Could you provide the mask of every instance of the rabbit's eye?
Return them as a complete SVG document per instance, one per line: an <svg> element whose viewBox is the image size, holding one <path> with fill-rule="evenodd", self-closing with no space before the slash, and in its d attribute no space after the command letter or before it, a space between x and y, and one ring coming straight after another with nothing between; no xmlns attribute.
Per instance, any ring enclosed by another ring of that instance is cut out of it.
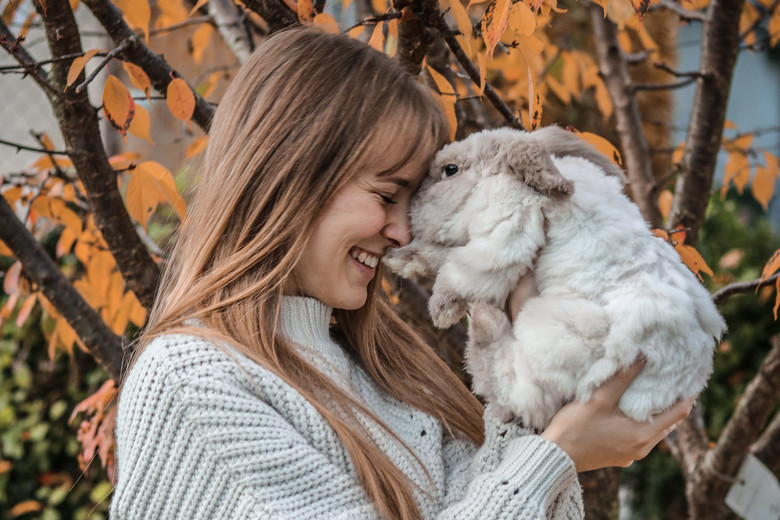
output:
<svg viewBox="0 0 780 520"><path fill-rule="evenodd" d="M454 175L459 171L459 167L455 164L448 164L444 166L443 170L442 179L453 176Z"/></svg>

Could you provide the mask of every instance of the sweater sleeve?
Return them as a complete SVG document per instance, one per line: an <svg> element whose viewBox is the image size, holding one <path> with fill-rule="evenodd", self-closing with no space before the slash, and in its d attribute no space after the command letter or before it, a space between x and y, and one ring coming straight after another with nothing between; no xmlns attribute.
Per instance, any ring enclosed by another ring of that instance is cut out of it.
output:
<svg viewBox="0 0 780 520"><path fill-rule="evenodd" d="M141 357L124 384L118 410L117 429L118 480L111 506L111 518L117 520L186 519L376 519L376 509L368 500L346 462L341 464L335 448L329 454L327 446L316 448L292 425L266 400L259 398L257 389L237 384L236 373L225 374L232 359L225 363L211 353L208 359L198 360L199 351L185 351L175 356L160 349L152 349L153 343ZM302 409L294 411L304 424L312 411ZM184 375L175 358L185 359L189 367ZM297 400L280 398L280 406L296 406ZM262 392L274 392L274 386L266 383Z"/></svg>
<svg viewBox="0 0 780 520"><path fill-rule="evenodd" d="M443 519L530 519L581 520L584 516L581 491L573 462L566 453L555 444L512 423L502 423L492 412L489 404L485 410L485 442L477 449L467 443L445 435L443 450L447 475L446 508L439 517Z"/></svg>

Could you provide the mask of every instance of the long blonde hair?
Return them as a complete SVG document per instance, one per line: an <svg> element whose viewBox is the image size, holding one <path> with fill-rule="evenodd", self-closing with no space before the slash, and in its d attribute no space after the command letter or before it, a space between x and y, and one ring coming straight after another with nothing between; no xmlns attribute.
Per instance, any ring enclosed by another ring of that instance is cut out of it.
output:
<svg viewBox="0 0 780 520"><path fill-rule="evenodd" d="M409 480L356 424L355 412L382 421L310 364L277 333L282 294L320 212L334 193L357 177L371 143L382 137L392 146L393 138L410 132L418 146L401 159L408 162L422 147L431 157L446 140L447 125L435 101L424 87L386 56L352 39L297 27L270 36L241 69L221 101L213 121L201 180L163 279L136 356L154 336L169 332L191 330L184 321L198 317L210 338L229 341L237 349L284 380L317 408L342 440L364 489L385 518L420 518ZM482 405L409 326L398 318L379 292L380 267L368 290L367 304L355 311L334 310L337 330L368 372L387 393L437 418L450 431L460 432L479 444L483 441Z"/></svg>

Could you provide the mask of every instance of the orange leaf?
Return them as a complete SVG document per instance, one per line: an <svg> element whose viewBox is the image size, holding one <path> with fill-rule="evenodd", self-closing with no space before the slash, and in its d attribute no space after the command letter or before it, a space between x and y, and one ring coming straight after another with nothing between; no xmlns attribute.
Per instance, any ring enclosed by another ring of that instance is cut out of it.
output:
<svg viewBox="0 0 780 520"><path fill-rule="evenodd" d="M388 33L386 40L386 52L389 57L395 57L398 41L398 19L394 19L387 22Z"/></svg>
<svg viewBox="0 0 780 520"><path fill-rule="evenodd" d="M126 133L129 127L134 114L135 104L128 90L117 77L113 75L109 75L104 86L103 97L103 105L104 113L109 122L126 138Z"/></svg>
<svg viewBox="0 0 780 520"><path fill-rule="evenodd" d="M681 240L675 247L675 248L683 261L689 268L701 280L703 279L699 273L703 272L707 274L711 277L713 273L699 253L694 247L683 244Z"/></svg>
<svg viewBox="0 0 780 520"><path fill-rule="evenodd" d="M86 51L84 55L74 59L72 63L67 76L66 89L77 79L83 70L87 62L99 52L98 49L93 49Z"/></svg>
<svg viewBox="0 0 780 520"><path fill-rule="evenodd" d="M685 142L683 141L676 147L672 154L672 163L678 166L681 162L684 154L685 148Z"/></svg>
<svg viewBox="0 0 780 520"><path fill-rule="evenodd" d="M117 0L117 5L124 15L129 24L134 27L141 29L145 34L145 39L148 44L149 37L149 24L151 16L151 12L148 0Z"/></svg>
<svg viewBox="0 0 780 520"><path fill-rule="evenodd" d="M19 286L19 279L22 269L21 262L17 261L6 271L4 279L3 288L5 294L10 295L19 294L20 291Z"/></svg>
<svg viewBox="0 0 780 520"><path fill-rule="evenodd" d="M339 34L340 32L338 25L335 19L330 15L326 13L319 13L314 16L313 23L318 26L326 32L334 34Z"/></svg>
<svg viewBox="0 0 780 520"><path fill-rule="evenodd" d="M622 168L622 160L618 151L609 141L598 135L588 132L576 132L577 136L593 145L597 150L612 160L616 164Z"/></svg>
<svg viewBox="0 0 780 520"><path fill-rule="evenodd" d="M314 15L314 11L313 4L312 0L297 0L297 13L299 21L306 23L312 21Z"/></svg>
<svg viewBox="0 0 780 520"><path fill-rule="evenodd" d="M669 214L673 203L674 197L670 190L666 189L659 194L658 200L658 204L661 214L664 219L668 219Z"/></svg>
<svg viewBox="0 0 780 520"><path fill-rule="evenodd" d="M669 236L667 232L665 230L661 229L653 229L651 232L654 236L662 239L667 242L669 241Z"/></svg>
<svg viewBox="0 0 780 520"><path fill-rule="evenodd" d="M473 26L465 8L460 0L450 0L451 11L455 19L459 31L466 39L470 39L473 32Z"/></svg>
<svg viewBox="0 0 780 520"><path fill-rule="evenodd" d="M780 248L772 256L769 260L764 266L760 280L763 281L770 277L780 268Z"/></svg>
<svg viewBox="0 0 780 520"><path fill-rule="evenodd" d="M166 96L167 104L171 113L178 119L187 123L188 125L194 111L196 102L193 92L184 80L180 78L175 78L168 84Z"/></svg>
<svg viewBox="0 0 780 520"><path fill-rule="evenodd" d="M208 136L201 136L191 142L188 146L186 150L186 158L191 158L199 154L205 149L208 142Z"/></svg>
<svg viewBox="0 0 780 520"><path fill-rule="evenodd" d="M508 24L511 4L511 0L493 0L490 4L485 12L481 25L483 39L486 46L486 57L491 60L495 48L504 32Z"/></svg>
<svg viewBox="0 0 780 520"><path fill-rule="evenodd" d="M192 55L193 59L197 64L201 64L203 59L203 55L206 48L207 47L214 29L210 24L204 22L192 36Z"/></svg>
<svg viewBox="0 0 780 520"><path fill-rule="evenodd" d="M150 99L151 83L146 73L141 67L129 62L123 62L123 66L130 79L132 86L143 91L146 96L148 101L152 101Z"/></svg>
<svg viewBox="0 0 780 520"><path fill-rule="evenodd" d="M533 34L536 26L536 16L526 4L522 2L512 4L509 15L509 25L518 36L529 36Z"/></svg>
<svg viewBox="0 0 780 520"><path fill-rule="evenodd" d="M775 304L773 310L773 312L775 320L777 320L778 314L778 308L780 308L780 279L779 277L776 281L775 285L776 293L776 299Z"/></svg>
<svg viewBox="0 0 780 520"><path fill-rule="evenodd" d="M139 138L144 139L154 145L154 141L150 138L150 119L146 110L140 105L136 105L136 111L134 116L128 129L131 134Z"/></svg>
<svg viewBox="0 0 780 520"><path fill-rule="evenodd" d="M25 514L37 512L41 511L43 508L43 504L35 500L28 500L19 503L12 507L9 511L9 518L14 518Z"/></svg>
<svg viewBox="0 0 780 520"><path fill-rule="evenodd" d="M0 256L10 257L14 255L13 254L9 247L1 240L0 241Z"/></svg>
<svg viewBox="0 0 780 520"><path fill-rule="evenodd" d="M761 204L765 211L768 211L768 205L769 201L772 197L775 188L776 180L774 173L764 166L758 166L756 169L751 188L754 198Z"/></svg>
<svg viewBox="0 0 780 520"><path fill-rule="evenodd" d="M34 294L29 296L25 299L18 312L16 320L16 326L21 329L25 322L29 316L37 301L37 295Z"/></svg>
<svg viewBox="0 0 780 520"><path fill-rule="evenodd" d="M631 3L635 10L640 16L640 17L644 15L647 11L651 3L656 3L654 2L658 0L631 0Z"/></svg>
<svg viewBox="0 0 780 520"><path fill-rule="evenodd" d="M149 218L160 202L169 202L173 207L183 222L186 211L186 204L179 194L172 175L168 170L158 163L151 161L147 161L138 165L132 172L127 188L126 201L129 215L143 225L145 230Z"/></svg>
<svg viewBox="0 0 780 520"><path fill-rule="evenodd" d="M776 47L780 41L780 9L775 8L774 13L769 22L767 29L767 31L770 37L770 47Z"/></svg>
<svg viewBox="0 0 780 520"><path fill-rule="evenodd" d="M457 119L455 111L455 106L456 98L454 89L447 79L430 66L426 65L428 71L434 81L439 93L437 99L449 123L450 129L450 140L454 140L457 129Z"/></svg>
<svg viewBox="0 0 780 520"><path fill-rule="evenodd" d="M767 151L764 151L763 155L766 163L766 167L773 175L780 176L780 162L778 161L778 157L774 155Z"/></svg>
<svg viewBox="0 0 780 520"><path fill-rule="evenodd" d="M196 90L201 97L205 99L215 90L218 82L223 73L219 71L212 73L204 83L199 84L196 88Z"/></svg>
<svg viewBox="0 0 780 520"><path fill-rule="evenodd" d="M384 42L383 23L379 23L375 24L373 31L368 43L369 46L383 53L384 47Z"/></svg>
<svg viewBox="0 0 780 520"><path fill-rule="evenodd" d="M347 33L350 38L356 39L360 37L365 30L366 26L364 25L359 25L350 29Z"/></svg>

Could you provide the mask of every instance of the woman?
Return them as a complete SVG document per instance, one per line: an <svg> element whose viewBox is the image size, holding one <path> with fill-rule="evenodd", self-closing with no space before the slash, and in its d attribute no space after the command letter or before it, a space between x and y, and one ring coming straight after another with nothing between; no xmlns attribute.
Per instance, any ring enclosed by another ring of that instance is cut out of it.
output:
<svg viewBox="0 0 780 520"><path fill-rule="evenodd" d="M683 418L690 403L682 403L649 425L634 424L617 413L616 402L640 366L600 388L590 403L566 406L542 435L533 435L514 424L502 424L486 410L408 326L398 319L380 295L381 257L388 249L409 243L408 203L435 152L446 141L447 123L426 89L383 55L358 42L308 29L294 29L271 36L239 72L218 108L210 133L203 175L165 275L133 368L124 384L118 410L117 433L118 480L111 510L113 519L138 518L582 518L582 503L575 471L629 463L647 453L664 435L663 429Z"/></svg>

